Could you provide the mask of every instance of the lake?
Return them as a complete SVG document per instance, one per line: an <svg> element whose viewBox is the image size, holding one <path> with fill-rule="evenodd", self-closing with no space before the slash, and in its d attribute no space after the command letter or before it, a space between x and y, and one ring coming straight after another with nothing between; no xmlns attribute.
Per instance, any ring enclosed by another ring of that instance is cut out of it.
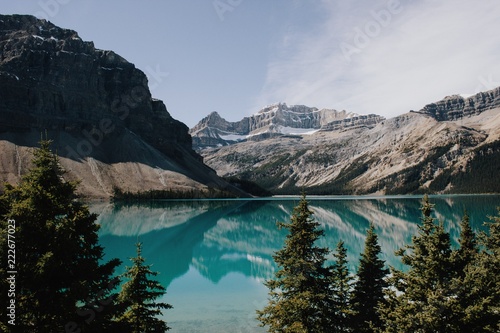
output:
<svg viewBox="0 0 500 333"><path fill-rule="evenodd" d="M167 289L167 294L160 300L173 305L173 309L164 311L164 318L174 333L219 332L265 332L266 328L260 328L255 318L255 309L262 309L267 302L267 289L262 282L272 277L276 269L271 255L283 246L287 230L276 228L277 221L289 222L293 209L299 201L298 197L231 200L158 201L139 204L119 204L97 203L91 205L91 211L99 213L100 241L105 248L106 259L119 258L124 262L116 274L124 273L125 266L131 266L129 258L135 256L135 242L143 242L143 255L148 263L153 265L152 270L161 273L156 277ZM307 197L316 220L321 223L326 235L318 244L334 250L339 240L343 240L347 248L351 271L355 272L360 254L363 250L365 234L370 222L374 222L387 265L403 268L394 251L410 243L420 221L421 196L342 197ZM446 196L430 196L431 202L435 204L435 217L444 223L455 245L460 233L459 225L465 209L470 216L472 227L476 230L484 230L483 223L488 220L487 216L496 215L496 207L500 205L500 195L452 195Z"/></svg>

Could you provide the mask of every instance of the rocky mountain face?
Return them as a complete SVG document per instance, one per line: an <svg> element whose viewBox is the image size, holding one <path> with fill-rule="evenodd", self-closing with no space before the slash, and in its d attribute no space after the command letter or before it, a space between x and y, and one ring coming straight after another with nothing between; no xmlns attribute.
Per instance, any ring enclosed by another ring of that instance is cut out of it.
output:
<svg viewBox="0 0 500 333"><path fill-rule="evenodd" d="M500 135L500 87L468 98L452 96L426 106L421 110L385 120L375 116L353 116L316 125L317 131L301 134L273 136L257 141L248 139L228 145L221 141L204 141L203 136L198 136L198 148L218 144L222 146L200 150L207 164L223 176L234 176L255 182L276 194L286 194L297 193L304 189L310 194L397 194L420 193L471 193L500 192ZM220 128L206 118L205 126L190 130L194 137L208 129L223 139ZM351 123L355 126L345 126Z"/></svg>
<svg viewBox="0 0 500 333"><path fill-rule="evenodd" d="M259 141L275 137L308 133L324 130L337 130L362 126L372 126L385 119L383 117L371 114L362 116L344 111L340 111L296 105L289 106L284 103L278 103L264 108L254 115L244 118L237 122L229 122L224 119L215 111L203 119L189 131L193 138L193 147L197 150L228 145L244 141Z"/></svg>
<svg viewBox="0 0 500 333"><path fill-rule="evenodd" d="M0 171L3 181L15 182L26 169L30 157L29 150L36 147L42 133L53 140L62 164L68 171L68 177L82 179L82 193L91 196L109 196L114 186L129 191L156 189L190 190L211 187L236 190L216 176L214 171L204 165L200 156L192 150L192 140L185 125L172 117L162 101L153 99L148 87L148 79L143 72L114 52L96 49L92 42L83 41L75 31L60 28L47 21L24 15L0 15L0 146L2 153Z"/></svg>
<svg viewBox="0 0 500 333"><path fill-rule="evenodd" d="M430 115L438 121L450 121L472 116L477 115L487 110L500 107L500 87L490 91L482 92L467 98L457 95L449 96L438 102L427 105L419 112L421 113Z"/></svg>

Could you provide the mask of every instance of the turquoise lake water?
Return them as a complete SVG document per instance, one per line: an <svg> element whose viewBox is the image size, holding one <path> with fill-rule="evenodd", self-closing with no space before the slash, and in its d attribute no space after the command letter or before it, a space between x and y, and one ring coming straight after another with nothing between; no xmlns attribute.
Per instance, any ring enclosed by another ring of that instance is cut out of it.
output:
<svg viewBox="0 0 500 333"><path fill-rule="evenodd" d="M167 294L161 300L173 305L173 309L164 311L164 317L173 333L222 332L266 332L265 328L260 328L255 318L255 311L264 307L267 301L267 288L261 283L272 277L276 269L272 257L273 253L282 247L287 231L277 229L276 221L289 222L294 206L299 202L299 198L236 200L160 201L141 204L92 204L91 210L99 214L100 242L105 247L106 259L119 258L124 262L116 273L121 274L131 263L128 258L135 256L135 242L143 242L143 255L148 263L153 265L152 270L160 273L157 278L167 290ZM339 240L343 240L347 248L351 271L355 271L360 254L363 250L365 234L370 222L374 222L387 265L403 268L393 252L411 242L411 238L416 232L421 217L420 206L422 196L396 196L392 197L307 197L315 218L320 223L326 234L318 245L334 249ZM435 204L435 217L443 221L455 244L460 234L459 224L465 209L470 216L474 230L483 230L483 223L488 220L488 216L497 214L496 207L500 205L500 196L495 195L477 196L431 196L431 202Z"/></svg>

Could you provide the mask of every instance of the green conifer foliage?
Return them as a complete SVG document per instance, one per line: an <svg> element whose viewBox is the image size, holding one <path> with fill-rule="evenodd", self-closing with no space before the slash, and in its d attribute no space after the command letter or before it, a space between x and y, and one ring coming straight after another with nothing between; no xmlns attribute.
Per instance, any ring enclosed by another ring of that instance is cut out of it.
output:
<svg viewBox="0 0 500 333"><path fill-rule="evenodd" d="M469 220L469 216L465 213L460 224L461 228L461 233L459 241L460 247L454 251L452 256L455 267L454 277L452 281L453 290L455 291L456 304L454 311L459 327L465 332L491 332L488 328L492 322L492 318L491 314L488 310L492 300L492 294L488 285L492 277L488 276L485 260L487 256L485 253L481 254L479 248L475 232L471 228Z"/></svg>
<svg viewBox="0 0 500 333"><path fill-rule="evenodd" d="M334 333L341 332L350 332L350 321L352 312L350 303L351 291L352 277L349 272L347 257L347 251L342 240L337 245L336 250L333 255L335 260L334 264L331 267L331 278L332 300L331 299L332 324L330 332Z"/></svg>
<svg viewBox="0 0 500 333"><path fill-rule="evenodd" d="M157 281L150 278L150 276L157 276L159 273L151 271L151 265L145 265L145 259L142 255L142 244L137 242L137 256L130 259L134 264L130 267L129 266L123 276L128 279L122 287L119 297L120 302L127 307L126 312L119 320L124 326L128 326L128 329L123 329L124 332L139 333L153 332L156 333L162 333L170 329L166 322L156 317L162 314L162 309L169 309L173 307L169 304L155 301L166 293L166 289Z"/></svg>
<svg viewBox="0 0 500 333"><path fill-rule="evenodd" d="M500 208L499 206L497 216L490 217L490 221L486 223L488 229L488 233L482 233L480 237L480 243L483 249L481 253L481 263L480 267L474 270L471 268L475 275L470 274L475 295L477 300L467 313L473 318L475 314L476 322L480 322L482 330L477 332L500 332Z"/></svg>
<svg viewBox="0 0 500 333"><path fill-rule="evenodd" d="M391 268L392 274L390 281L393 288L387 290L387 303L381 307L381 318L385 326L384 332L460 332L454 313L456 301L451 282L454 274L451 256L452 251L449 234L444 231L443 223L436 224L431 216L434 207L429 201L428 197L424 196L421 209L423 214L422 223L419 227L419 233L412 238L412 244L396 252L401 258L403 263L409 267L407 273Z"/></svg>
<svg viewBox="0 0 500 333"><path fill-rule="evenodd" d="M381 328L383 325L378 312L379 307L385 302L384 291L388 285L385 279L389 271L385 266L385 262L379 258L381 251L374 225L370 224L367 234L364 251L361 256L357 273L357 279L354 285L352 296L352 308L354 313L352 323L355 332L374 332L374 328Z"/></svg>
<svg viewBox="0 0 500 333"><path fill-rule="evenodd" d="M17 186L6 185L6 191L0 199L2 212L2 234L0 240L0 256L7 259L6 221L10 219L15 220L16 229L15 234L16 246L15 250L16 290L16 331L21 332L73 332L84 331L101 332L112 327L112 319L117 310L113 303L114 294L111 292L119 281L111 278L114 270L120 263L118 258L102 264L103 249L98 243L96 215L90 213L87 207L77 200L75 192L77 184L63 180L64 172L60 166L57 158L50 150L50 141L41 141L41 148L34 151L33 168L25 175ZM4 304L1 305L1 322L6 320ZM7 295L6 286L2 284L1 295ZM7 269L2 265L0 275L4 277Z"/></svg>
<svg viewBox="0 0 500 333"><path fill-rule="evenodd" d="M331 298L329 270L324 265L329 249L315 246L314 243L325 233L319 228L319 223L313 220L307 201L304 194L291 218L291 224L279 223L279 226L288 229L289 233L286 238L284 247L275 253L274 260L280 268L275 274L275 279L268 280L265 284L269 289L269 303L263 310L257 312L259 320L262 326L268 326L268 332L328 332L331 325L331 315L330 302Z"/></svg>
<svg viewBox="0 0 500 333"><path fill-rule="evenodd" d="M459 240L459 246L458 250L453 252L453 260L456 267L457 272L463 272L467 265L475 261L479 252L479 249L477 243L477 238L475 233L471 228L469 215L465 212L460 224L460 228L461 232Z"/></svg>

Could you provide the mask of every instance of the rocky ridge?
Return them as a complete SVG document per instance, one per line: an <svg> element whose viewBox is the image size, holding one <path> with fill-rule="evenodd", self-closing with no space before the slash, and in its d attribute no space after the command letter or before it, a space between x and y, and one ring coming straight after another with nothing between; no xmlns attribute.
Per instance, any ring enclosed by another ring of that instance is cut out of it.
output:
<svg viewBox="0 0 500 333"><path fill-rule="evenodd" d="M234 176L255 182L276 194L298 193L305 188L309 194L394 194L425 193L469 193L500 192L500 182L496 176L500 171L500 87L468 98L452 96L426 106L420 111L406 113L390 119L377 121L367 126L354 126L328 130L323 127L320 131L307 135L300 135L272 137L257 142L248 140L221 147L201 150L207 164L223 176Z"/></svg>
<svg viewBox="0 0 500 333"><path fill-rule="evenodd" d="M484 111L500 107L500 86L498 88L488 91L475 94L466 98L459 95L446 96L443 100L426 105L419 113L427 114L439 121L450 121L481 114Z"/></svg>
<svg viewBox="0 0 500 333"><path fill-rule="evenodd" d="M311 134L318 131L341 130L361 126L373 126L385 118L375 115L361 115L329 109L321 109L300 105L288 105L284 103L277 103L264 108L255 114L236 122L229 122L222 118L217 112L213 112L203 119L189 131L193 138L193 148L197 150L228 145L244 141L258 141L281 136Z"/></svg>
<svg viewBox="0 0 500 333"><path fill-rule="evenodd" d="M36 146L42 132L53 140L62 164L68 171L68 177L83 180L81 188L83 194L98 197L109 196L114 186L126 191L142 191L151 189L196 190L212 187L240 192L219 178L214 171L203 164L201 156L192 150L192 141L187 126L173 118L162 101L153 99L149 90L147 76L133 65L114 52L96 49L92 42L83 41L75 31L58 27L47 21L24 15L0 15L0 146L2 150L2 158L0 162L2 181L16 182L29 165L30 150Z"/></svg>

